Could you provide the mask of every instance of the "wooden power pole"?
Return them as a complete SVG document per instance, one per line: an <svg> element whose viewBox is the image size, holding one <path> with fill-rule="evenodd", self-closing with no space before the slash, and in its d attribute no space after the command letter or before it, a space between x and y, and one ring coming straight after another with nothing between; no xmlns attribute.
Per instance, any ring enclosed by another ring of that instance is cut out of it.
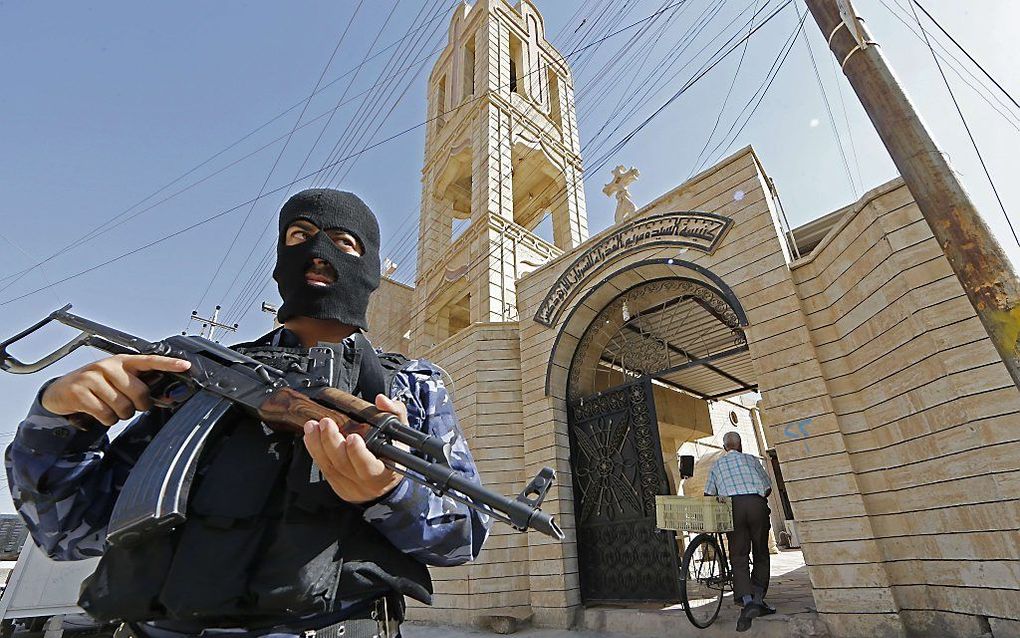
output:
<svg viewBox="0 0 1020 638"><path fill-rule="evenodd" d="M1020 282L1006 254L985 223L944 155L935 142L862 22L855 13L849 0L805 0L808 7L914 198L1014 381L1020 389Z"/></svg>

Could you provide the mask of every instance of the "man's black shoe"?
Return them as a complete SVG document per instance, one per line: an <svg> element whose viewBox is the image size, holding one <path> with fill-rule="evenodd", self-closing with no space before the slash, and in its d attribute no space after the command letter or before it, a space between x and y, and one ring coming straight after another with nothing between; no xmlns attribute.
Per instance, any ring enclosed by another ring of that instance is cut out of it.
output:
<svg viewBox="0 0 1020 638"><path fill-rule="evenodd" d="M762 606L753 602L747 604L742 608L736 624L736 631L741 632L747 631L751 626L753 619L761 615L762 615Z"/></svg>
<svg viewBox="0 0 1020 638"><path fill-rule="evenodd" d="M761 610L760 615L763 616L771 615L776 613L776 608L764 601L760 602Z"/></svg>

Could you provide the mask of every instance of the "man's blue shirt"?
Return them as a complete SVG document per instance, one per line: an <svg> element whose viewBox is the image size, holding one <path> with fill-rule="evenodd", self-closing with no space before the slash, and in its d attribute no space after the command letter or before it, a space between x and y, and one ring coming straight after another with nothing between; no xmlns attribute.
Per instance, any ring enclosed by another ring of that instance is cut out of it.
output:
<svg viewBox="0 0 1020 638"><path fill-rule="evenodd" d="M757 457L734 450L730 450L716 460L710 470L704 489L704 494L723 496L729 496L753 494L764 496L771 488L771 482L764 468Z"/></svg>

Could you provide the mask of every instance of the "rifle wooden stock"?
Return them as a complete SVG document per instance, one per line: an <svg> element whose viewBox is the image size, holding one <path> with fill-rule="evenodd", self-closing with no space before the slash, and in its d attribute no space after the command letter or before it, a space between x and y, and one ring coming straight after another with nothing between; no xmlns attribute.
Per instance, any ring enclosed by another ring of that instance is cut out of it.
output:
<svg viewBox="0 0 1020 638"><path fill-rule="evenodd" d="M371 425L356 421L342 412L332 409L293 389L285 387L275 391L263 402L259 410L259 417L273 429L299 434L303 434L303 425L310 420L333 419L337 424L341 433L345 435L356 433L367 439L373 429ZM317 397L321 396L337 407L365 408L372 405L347 393L330 388L324 388L316 393Z"/></svg>

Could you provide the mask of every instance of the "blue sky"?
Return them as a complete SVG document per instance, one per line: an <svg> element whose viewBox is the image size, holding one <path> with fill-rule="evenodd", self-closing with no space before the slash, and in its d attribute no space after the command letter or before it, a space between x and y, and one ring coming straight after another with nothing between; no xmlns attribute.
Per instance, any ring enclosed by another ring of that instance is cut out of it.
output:
<svg viewBox="0 0 1020 638"><path fill-rule="evenodd" d="M324 131L325 116L296 132L281 155L282 140L294 126L305 102L359 3L306 0L292 3L32 3L0 0L0 335L9 335L67 302L84 315L152 339L180 332L208 286L200 311L222 302L240 323L239 339L255 336L271 325L258 304L277 301L267 277L252 277L274 236L273 220L287 193L315 182L310 179L288 188L307 156L304 173L319 169L394 51L400 58L391 69L414 65L371 120L359 119L362 137L344 138L347 155L407 129L409 132L361 153L332 185L360 192L380 216L386 256L401 264L400 277L411 278L425 119L424 85L452 4L403 0L364 1L324 75L323 85L359 65L367 53L400 42L309 100L302 123L329 112L342 96L356 99L339 108ZM774 181L795 227L851 201L895 175L892 163L842 76L838 76L817 27L808 19L805 29L843 141L850 177L846 171L803 39L798 39L754 116L715 157L752 143ZM759 85L799 18L790 5L750 39L737 75L739 48L586 178L589 225L594 234L611 223L615 202L600 193L617 163L638 167L642 178L630 189L639 206L684 181L693 170L732 83L716 141ZM1015 261L1019 255L926 47L886 7L906 7L906 0L857 0L859 10L991 226ZM747 7L779 7L779 0L728 0L713 14L714 0L688 0L651 23L662 30L643 53L651 64L696 25L698 16L712 17L678 65L691 65L648 97L602 149L609 148L678 89L719 45L709 43L716 33L737 33ZM1007 0L922 2L1013 95L1020 95L1014 27L1020 17L1018 4ZM619 108L636 105L641 66L617 75L599 72L640 31L638 26L573 56L582 143L595 139L604 122ZM1015 160L1020 111L999 93L997 108L1012 117L1011 124L950 72L948 74L1008 209L1020 200ZM631 0L629 3L538 0L550 39L565 54L592 41L598 7L612 5L618 28L656 13L664 0ZM46 376L0 376L0 439L8 438ZM129 212L138 216L71 250L61 249L267 122L271 123ZM174 238L47 289L35 291L223 211L235 210ZM18 350L26 359L70 334L56 329ZM279 191L251 207L237 205L256 196L264 183ZM218 277L209 283L236 231L247 220ZM52 369L54 375L92 358L83 353ZM21 278L8 277L55 253L56 256ZM202 183L153 207L159 201L203 178ZM402 41L410 25L425 25ZM251 294L238 294L251 278Z"/></svg>

